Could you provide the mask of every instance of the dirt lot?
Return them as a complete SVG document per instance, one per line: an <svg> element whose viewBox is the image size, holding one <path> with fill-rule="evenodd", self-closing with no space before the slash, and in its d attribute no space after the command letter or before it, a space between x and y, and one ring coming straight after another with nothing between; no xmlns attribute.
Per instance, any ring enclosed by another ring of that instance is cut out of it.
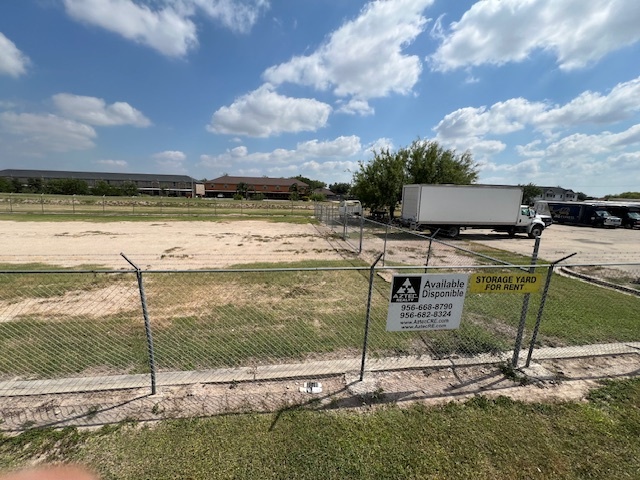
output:
<svg viewBox="0 0 640 480"><path fill-rule="evenodd" d="M115 269L130 268L129 264L119 255L123 253L140 267L146 269L174 269L219 268L239 263L266 262L287 262L310 258L319 260L340 259L343 251L332 243L332 235L323 228L308 224L275 223L255 221L213 222L125 222L103 223L75 222L24 222L2 221L0 232L0 262L11 263L39 262L64 266L92 265Z"/></svg>

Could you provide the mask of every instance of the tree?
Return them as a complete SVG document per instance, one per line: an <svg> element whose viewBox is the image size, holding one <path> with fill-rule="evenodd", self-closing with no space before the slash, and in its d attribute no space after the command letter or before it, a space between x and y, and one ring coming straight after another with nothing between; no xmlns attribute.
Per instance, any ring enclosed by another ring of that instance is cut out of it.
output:
<svg viewBox="0 0 640 480"><path fill-rule="evenodd" d="M475 183L478 177L477 166L473 161L471 154L467 152L459 155L453 150L446 150L434 141L423 141L418 139L413 142L410 147L399 149L398 154L404 158L406 163L407 183L423 184L452 184L465 185Z"/></svg>
<svg viewBox="0 0 640 480"><path fill-rule="evenodd" d="M122 184L119 188L120 194L126 196L137 196L139 192L138 193L138 188L137 186L134 182L128 181Z"/></svg>
<svg viewBox="0 0 640 480"><path fill-rule="evenodd" d="M239 182L236 187L236 194L241 196L242 198L246 198L249 187L249 185L244 182Z"/></svg>
<svg viewBox="0 0 640 480"><path fill-rule="evenodd" d="M301 175L297 175L299 176L291 177L300 181L301 182L305 183L309 186L309 190L312 191L318 188L324 188L326 187L326 183L318 180L313 180L308 178Z"/></svg>
<svg viewBox="0 0 640 480"><path fill-rule="evenodd" d="M607 195L604 197L606 200L613 199L640 199L640 192L623 192L619 194L615 194Z"/></svg>
<svg viewBox="0 0 640 480"><path fill-rule="evenodd" d="M374 151L374 158L368 163L360 162L358 171L354 173L350 193L360 200L363 205L373 210L388 209L391 220L397 204L401 199L403 185L415 183L438 184L448 183L453 184L470 184L476 182L478 177L477 166L474 162L470 153L456 154L455 151L442 148L437 142L416 140L408 147L399 149L395 154L386 149L379 152Z"/></svg>
<svg viewBox="0 0 640 480"><path fill-rule="evenodd" d="M529 205L533 204L535 197L542 195L543 191L541 188L532 183L525 185L520 185L523 189L523 198L522 200L523 204Z"/></svg>
<svg viewBox="0 0 640 480"><path fill-rule="evenodd" d="M26 193L44 193L45 188L43 179L39 177L34 178L29 178L27 182L27 187L23 191Z"/></svg>
<svg viewBox="0 0 640 480"><path fill-rule="evenodd" d="M386 149L379 152L373 151L374 157L369 163L359 162L359 171L354 172L351 193L360 200L362 204L373 211L377 210L388 209L390 218L392 218L397 204L400 200L403 185L405 181L405 158Z"/></svg>
<svg viewBox="0 0 640 480"><path fill-rule="evenodd" d="M89 194L89 188L87 182L81 179L65 178L53 179L48 181L44 187L45 193L53 194L70 195L76 194L81 195L85 195Z"/></svg>
<svg viewBox="0 0 640 480"><path fill-rule="evenodd" d="M352 186L348 183L335 183L328 186L329 190L330 190L337 195L344 196L348 195L351 187Z"/></svg>
<svg viewBox="0 0 640 480"><path fill-rule="evenodd" d="M299 200L300 196L299 191L299 185L296 183L292 183L289 188L290 196L289 194L289 199L293 201L295 201Z"/></svg>
<svg viewBox="0 0 640 480"><path fill-rule="evenodd" d="M14 191L13 185L12 184L7 178L1 177L0 178L0 192L6 193L10 193Z"/></svg>

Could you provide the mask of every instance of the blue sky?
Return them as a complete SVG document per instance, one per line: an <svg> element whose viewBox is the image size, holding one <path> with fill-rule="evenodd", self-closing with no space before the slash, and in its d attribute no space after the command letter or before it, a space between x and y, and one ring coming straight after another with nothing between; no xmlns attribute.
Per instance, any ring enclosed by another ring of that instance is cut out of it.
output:
<svg viewBox="0 0 640 480"><path fill-rule="evenodd" d="M417 139L434 140L459 152L470 151L479 166L480 183L561 186L594 195L640 190L640 2L636 0L381 0L369 2L352 0L7 0L0 2L0 168L10 168L182 174L211 179L223 174L282 177L301 175L331 183L349 181L359 162L370 160L372 149L405 147Z"/></svg>

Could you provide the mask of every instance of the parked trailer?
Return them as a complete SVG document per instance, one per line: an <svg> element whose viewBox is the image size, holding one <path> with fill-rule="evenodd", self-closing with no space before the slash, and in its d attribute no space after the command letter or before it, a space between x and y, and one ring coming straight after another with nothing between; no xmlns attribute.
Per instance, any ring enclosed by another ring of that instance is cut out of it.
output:
<svg viewBox="0 0 640 480"><path fill-rule="evenodd" d="M550 215L555 223L575 225L584 225L598 227L615 228L621 226L621 220L618 216L611 215L606 205L601 202L572 202L550 201L541 200L536 202L534 207L537 212Z"/></svg>
<svg viewBox="0 0 640 480"><path fill-rule="evenodd" d="M527 233L531 239L540 236L546 225L533 209L521 204L523 193L521 186L474 185L412 184L403 186L401 222L414 229L435 231L439 230L451 237L457 237L461 229L476 228L490 229L505 232L512 236L518 233Z"/></svg>

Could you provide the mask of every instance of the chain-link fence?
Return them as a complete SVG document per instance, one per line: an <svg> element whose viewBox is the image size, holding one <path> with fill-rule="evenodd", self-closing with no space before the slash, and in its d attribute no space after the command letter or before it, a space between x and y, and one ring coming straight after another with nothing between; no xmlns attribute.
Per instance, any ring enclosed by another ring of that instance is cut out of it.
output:
<svg viewBox="0 0 640 480"><path fill-rule="evenodd" d="M124 405L134 401L121 392L131 391L153 419L161 411L172 417L182 406L156 400L169 389L184 389L183 396L198 404L187 414L203 414L261 408L276 408L305 401L302 385L322 379L326 393L344 390L345 381L333 381L338 377L362 378L382 372L489 364L522 366L534 360L637 352L640 347L640 263L572 264L566 259L551 265L504 252L460 245L359 218L339 218L328 211L322 212L337 236L347 233L351 247L362 252L359 258L346 260L341 266L298 268L225 268L205 270L143 270L136 268L125 270L8 270L0 271L0 409L8 425L25 426L21 404L29 398L41 399L32 410L48 412L41 424L52 424L58 417L45 407L54 395L92 391L92 404L69 406L59 417L90 417L92 409L107 402L104 392L120 392ZM486 284L485 290L467 288L458 329L389 331L387 326L395 277L421 277L455 274ZM531 291L509 287L497 292L492 283L507 285L533 272L539 287ZM216 392L214 402L200 394L209 388ZM302 391L290 392L292 378Z"/></svg>
<svg viewBox="0 0 640 480"><path fill-rule="evenodd" d="M55 195L0 193L0 214L78 215L135 216L171 215L180 216L222 216L237 215L262 217L275 215L308 217L312 215L314 207L310 202L287 200L253 200L249 199L237 200L216 198L149 196L116 197L81 195Z"/></svg>
<svg viewBox="0 0 640 480"><path fill-rule="evenodd" d="M531 265L403 265L379 265L374 266L283 269L246 269L195 271L0 271L0 406L6 427L23 428L30 423L51 424L79 416L87 421L108 401L106 391L116 392L123 405L143 402L147 416L155 419L160 411L166 416L277 407L305 401L305 393L288 391L294 378L296 386L325 378L325 392L338 375L365 378L378 372L501 363L523 366L529 360L575 356L630 353L640 345L640 326L637 321L638 291L619 291L581 272L582 279L566 275L570 271L583 272L597 267L581 265L540 265L535 268L541 286L534 293L467 291L459 328L448 330L387 331L393 276L441 275L450 273L503 279L529 272ZM89 405L64 407L66 396L79 392L90 395ZM181 388L183 402L165 404L158 395ZM638 279L640 264L626 264L619 277ZM202 393L208 388L216 389L215 402ZM344 382L336 382L332 392L344 391ZM611 266L598 271L620 271ZM33 411L43 414L34 420Z"/></svg>

